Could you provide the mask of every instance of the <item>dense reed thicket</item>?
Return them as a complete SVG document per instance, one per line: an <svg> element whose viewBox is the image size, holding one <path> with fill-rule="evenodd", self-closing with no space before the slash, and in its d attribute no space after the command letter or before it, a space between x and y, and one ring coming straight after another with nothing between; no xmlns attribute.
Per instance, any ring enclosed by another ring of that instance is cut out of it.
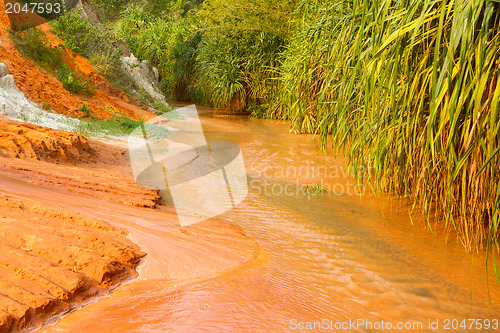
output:
<svg viewBox="0 0 500 333"><path fill-rule="evenodd" d="M409 197L428 214L434 211L444 211L446 228L456 230L458 237L468 251L498 246L500 179L499 85L500 69L500 14L497 2L477 0L434 1L424 0L377 0L371 1L355 0L351 1L304 1L297 10L297 30L283 57L279 89L276 95L278 108L271 111L273 117L290 119L296 131L317 133L325 144L330 138L335 148L345 148L352 166L362 165L378 171L372 180L377 188Z"/></svg>
<svg viewBox="0 0 500 333"><path fill-rule="evenodd" d="M279 57L284 50L285 41L288 37L289 15L293 6L286 1L256 0L213 0L207 1L173 2L160 13L152 14L155 1L146 1L141 4L132 3L123 11L121 20L116 23L116 32L126 41L137 56L148 60L157 67L162 75L163 86L174 98L191 100L222 108L229 108L239 111L254 107L262 109L268 105L271 98L271 92L276 90L273 78L277 77L276 69L280 67Z"/></svg>

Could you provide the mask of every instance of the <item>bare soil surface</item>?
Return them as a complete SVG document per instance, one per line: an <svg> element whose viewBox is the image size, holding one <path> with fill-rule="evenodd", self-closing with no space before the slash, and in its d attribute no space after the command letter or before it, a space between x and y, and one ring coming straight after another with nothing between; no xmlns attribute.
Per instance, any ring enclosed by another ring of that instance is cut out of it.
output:
<svg viewBox="0 0 500 333"><path fill-rule="evenodd" d="M38 324L49 317L68 310L88 298L104 294L124 280L137 276L135 269L145 254L139 247L126 238L127 232L111 227L107 222L85 216L80 213L42 201L47 196L21 198L0 190L0 332L7 332ZM127 163L120 149L74 134L6 120L0 120L0 183L8 179L46 188L56 188L72 193L76 193L102 200L143 207L155 207L158 200L157 192L139 188L128 175L108 169L114 164L118 170Z"/></svg>

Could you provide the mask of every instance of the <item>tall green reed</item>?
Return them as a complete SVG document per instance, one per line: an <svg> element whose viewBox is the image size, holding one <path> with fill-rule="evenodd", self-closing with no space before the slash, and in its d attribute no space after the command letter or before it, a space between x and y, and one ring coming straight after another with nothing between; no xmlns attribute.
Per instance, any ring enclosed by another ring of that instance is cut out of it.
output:
<svg viewBox="0 0 500 333"><path fill-rule="evenodd" d="M324 147L331 144L336 152L345 151L353 169L363 166L377 171L367 180L376 190L392 192L410 199L412 210L421 209L429 218L432 213L441 214L445 232L454 233L469 252L481 249L494 253L499 251L500 161L499 81L500 71L500 7L498 2L483 0L323 0L282 1L258 0L244 1L211 0L185 12L180 20L150 19L144 8L132 5L126 9L117 29L131 36L127 42L141 58L150 59L169 83L168 88L176 95L217 106L242 110L254 103L268 107L263 116L290 120L294 131L314 133L319 136Z"/></svg>
<svg viewBox="0 0 500 333"><path fill-rule="evenodd" d="M318 134L325 146L329 141L337 151L344 149L353 167L364 166L378 171L371 180L378 190L391 191L414 200L413 208L420 206L427 215L436 210L444 212L444 223L447 232L455 231L467 251L499 249L498 240L500 177L499 167L500 157L499 107L500 15L498 3L482 0L348 0L326 1L302 1L296 12L295 34L284 56L275 108L269 110L268 116L290 119L295 131Z"/></svg>

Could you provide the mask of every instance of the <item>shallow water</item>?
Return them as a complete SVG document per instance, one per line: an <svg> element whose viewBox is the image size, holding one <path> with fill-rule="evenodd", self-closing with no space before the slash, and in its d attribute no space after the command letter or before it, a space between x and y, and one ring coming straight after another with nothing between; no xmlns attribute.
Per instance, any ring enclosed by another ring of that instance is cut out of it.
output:
<svg viewBox="0 0 500 333"><path fill-rule="evenodd" d="M397 331L429 331L429 320L437 331L445 331L446 320L456 319L459 326L450 321L449 329L456 332L487 331L486 329L470 329L471 321L466 322L467 328L459 327L464 319L500 319L498 303L500 291L496 284L489 285L493 304L488 302L484 258L468 256L454 241L445 246L443 235L432 236L421 222L411 223L406 208L390 199L378 198L369 194L360 197L352 194L360 190L346 177L343 162L318 152L317 144L311 136L289 134L287 124L239 117L221 117L207 110L202 119L207 139L212 142L226 141L238 144L243 152L250 185L249 195L243 203L222 216L236 223L260 245L255 260L221 273L185 281L177 280L168 275L168 267L162 267L162 256L169 255L168 244L162 244L162 232L157 220L118 213L124 226L145 237L136 240L150 254L141 268L141 278L116 290L112 296L70 314L54 326L46 328L44 332L284 332L299 328L299 321L306 329L307 323L322 321L323 327L336 332L384 332L390 323L395 329L398 323L411 325ZM331 191L318 195L304 193L304 186L316 181ZM346 325L350 321L365 320L358 326ZM93 216L100 215L94 208Z"/></svg>

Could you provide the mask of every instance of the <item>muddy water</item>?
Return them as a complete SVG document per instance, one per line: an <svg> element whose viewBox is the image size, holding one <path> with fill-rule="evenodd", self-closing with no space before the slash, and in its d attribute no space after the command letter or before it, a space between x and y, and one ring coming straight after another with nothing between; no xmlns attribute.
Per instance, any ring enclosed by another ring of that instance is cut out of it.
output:
<svg viewBox="0 0 500 333"><path fill-rule="evenodd" d="M253 260L219 273L188 279L175 278L164 263L174 255L180 262L196 260L175 252L161 250L171 246L164 242L157 219L155 228L143 229L134 225L141 217L120 213L123 225L145 236L137 240L149 254L138 281L122 286L109 297L70 314L44 332L285 332L314 321L329 320L322 323L332 331L383 332L389 324L395 328L398 323L414 325L398 331L429 331L429 320L437 331L445 331L446 320L450 320L449 328L457 327L455 332L488 331L484 328L476 330L460 327L463 319L499 319L499 288L493 284L490 288L493 304L489 304L483 257L465 256L461 247L452 241L445 246L443 236L437 232L434 238L418 221L412 226L406 209L396 202L368 195L356 196L352 180L347 179L342 161L319 153L313 137L288 134L287 124L233 117L223 117L207 112L202 119L208 141L229 141L240 145L244 155L250 185L249 196L243 203L223 216L241 226L259 245ZM303 187L316 181L331 191L318 195L308 195ZM348 321L365 320L360 326L346 326ZM211 259L215 264L218 259L214 251Z"/></svg>

